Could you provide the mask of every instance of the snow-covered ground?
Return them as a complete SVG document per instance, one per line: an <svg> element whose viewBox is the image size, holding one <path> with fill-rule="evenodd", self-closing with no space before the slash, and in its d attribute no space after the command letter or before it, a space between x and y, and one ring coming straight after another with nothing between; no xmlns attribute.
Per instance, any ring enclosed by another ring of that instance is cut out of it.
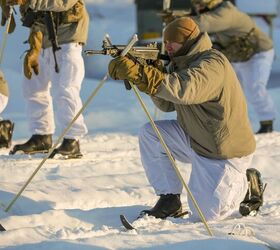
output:
<svg viewBox="0 0 280 250"><path fill-rule="evenodd" d="M78 160L69 160L53 159L46 162L8 213L4 212L4 208L8 205L43 159L43 154L30 157L22 155L9 156L6 149L0 150L0 222L8 231L0 233L0 249L26 249L30 250L47 249L179 249L251 250L267 249L266 245L280 250L280 173L279 169L280 153L280 131L279 115L275 125L277 131L271 134L257 136L257 149L252 166L261 171L264 179L268 184L265 194L265 203L257 217L242 218L238 215L224 221L208 223L215 236L209 237L202 223L190 223L187 217L183 219L169 219L164 221L145 217L134 225L139 229L126 232L119 221L119 214L125 214L132 221L140 210L153 206L157 199L147 181L140 160L137 136L138 130L147 120L133 92L125 91L123 84L108 80L85 110L85 117L89 130L89 135L82 139L81 144L84 157ZM92 21L87 49L99 49L104 33L109 33L115 43L126 43L135 31L135 8L132 0L111 0L110 5L104 0L87 1ZM27 31L19 26L15 33L9 37L5 58L1 67L10 84L11 96L8 106L2 116L13 120L16 124L13 144L25 141L29 136L24 110L24 103L21 92L21 62L20 56L28 46L20 44L27 35ZM82 98L86 100L106 71L107 64L110 58L99 56L95 58L86 58L87 76L82 87ZM279 71L271 78L269 90L278 110L280 106ZM177 163L187 181L190 173L190 165ZM153 105L147 96L142 95L152 114L154 113ZM250 116L255 130L259 127L250 107ZM174 118L174 114L161 114L159 118ZM187 210L186 194L184 192L182 199ZM234 229L235 235L228 235ZM238 225L242 228L247 230L238 230ZM59 127L55 136L60 132Z"/></svg>
<svg viewBox="0 0 280 250"><path fill-rule="evenodd" d="M147 181L140 160L137 136L122 133L101 133L97 135L92 135L82 140L83 158L79 160L62 160L56 159L47 161L23 194L8 213L0 212L1 218L0 222L8 231L0 233L0 246L4 249L80 249L182 249L187 250L198 249L237 250L235 249L249 250L266 249L265 244L280 250L280 200L280 191L279 187L280 179L278 164L280 160L280 133L276 132L272 134L257 137L258 147L252 166L260 170L263 174L264 180L268 185L265 195L265 202L260 214L255 217L242 218L238 215L224 221L208 223L215 236L209 237L202 223L190 223L187 218L162 220L149 218L144 218L135 224L139 230L126 232L119 221L119 214L126 214L131 221L142 210L153 205L157 199ZM0 158L1 169L0 182L0 192L1 202L7 205L12 199L42 160L42 155L30 157L20 155L11 157L7 155L8 150L2 150ZM188 179L190 171L190 165L178 164L184 176ZM187 210L186 196L184 192L182 199ZM247 231L238 230L238 226L245 227ZM227 235L235 228L235 235Z"/></svg>

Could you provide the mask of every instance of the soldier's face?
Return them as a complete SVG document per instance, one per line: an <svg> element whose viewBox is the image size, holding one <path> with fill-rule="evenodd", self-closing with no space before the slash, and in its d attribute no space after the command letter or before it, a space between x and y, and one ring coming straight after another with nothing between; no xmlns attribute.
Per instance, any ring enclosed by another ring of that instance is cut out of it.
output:
<svg viewBox="0 0 280 250"><path fill-rule="evenodd" d="M165 48L169 56L171 56L171 57L178 51L182 48L183 44L175 42L169 41L165 41Z"/></svg>

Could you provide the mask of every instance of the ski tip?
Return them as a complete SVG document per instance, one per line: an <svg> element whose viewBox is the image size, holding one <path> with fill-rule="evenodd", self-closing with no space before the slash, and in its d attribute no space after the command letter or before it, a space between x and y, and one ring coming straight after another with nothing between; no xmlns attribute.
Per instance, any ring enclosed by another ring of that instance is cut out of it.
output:
<svg viewBox="0 0 280 250"><path fill-rule="evenodd" d="M173 216L175 218L182 218L186 215L189 215L190 212L188 211L183 211L179 213L178 213Z"/></svg>
<svg viewBox="0 0 280 250"><path fill-rule="evenodd" d="M127 219L124 215L121 214L120 217L121 222L124 227L128 230L132 230L135 229L132 225Z"/></svg>
<svg viewBox="0 0 280 250"><path fill-rule="evenodd" d="M6 231L6 230L0 223L0 232Z"/></svg>

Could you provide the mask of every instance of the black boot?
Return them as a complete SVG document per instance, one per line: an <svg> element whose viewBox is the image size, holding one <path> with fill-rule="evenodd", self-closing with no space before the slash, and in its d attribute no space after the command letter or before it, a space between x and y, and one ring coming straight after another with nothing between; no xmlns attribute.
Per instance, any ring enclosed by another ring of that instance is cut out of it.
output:
<svg viewBox="0 0 280 250"><path fill-rule="evenodd" d="M49 150L52 146L52 135L44 135L34 134L26 143L20 144L15 145L13 149L10 152L10 154L14 154L18 151L21 151L26 154L44 153L48 153Z"/></svg>
<svg viewBox="0 0 280 250"><path fill-rule="evenodd" d="M269 133L271 133L273 130L273 122L272 120L269 120L265 121L260 121L260 128L257 132L256 134Z"/></svg>
<svg viewBox="0 0 280 250"><path fill-rule="evenodd" d="M7 230L0 224L0 232L5 231Z"/></svg>
<svg viewBox="0 0 280 250"><path fill-rule="evenodd" d="M72 139L68 139L64 138L63 141L59 147L54 150L50 157L51 158L53 158L56 154L60 154L67 157L68 158L81 158L82 156L81 152L80 151L80 145L78 140Z"/></svg>
<svg viewBox="0 0 280 250"><path fill-rule="evenodd" d="M246 173L249 187L248 186L248 190L244 199L240 204L239 211L241 215L246 216L250 214L256 214L261 206L263 205L263 194L265 190L266 186L267 185L263 185L261 178L261 175L259 171L253 168L249 168L251 169L247 169Z"/></svg>
<svg viewBox="0 0 280 250"><path fill-rule="evenodd" d="M12 134L13 136L14 123L13 123L9 120L4 120L0 121L0 148L7 147L5 148L9 148L11 146Z"/></svg>
<svg viewBox="0 0 280 250"><path fill-rule="evenodd" d="M160 198L152 209L148 210L145 210L141 211L140 216L141 217L146 214L150 216L154 216L154 217L163 219L170 216L171 217L175 217L182 212L182 205L180 199L180 194L167 194L165 195L160 195Z"/></svg>

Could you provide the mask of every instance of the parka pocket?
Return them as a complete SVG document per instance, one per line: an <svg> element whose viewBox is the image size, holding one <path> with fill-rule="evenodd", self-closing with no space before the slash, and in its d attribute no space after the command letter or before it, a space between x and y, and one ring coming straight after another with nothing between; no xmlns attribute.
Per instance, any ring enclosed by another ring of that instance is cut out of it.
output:
<svg viewBox="0 0 280 250"><path fill-rule="evenodd" d="M84 14L85 7L83 1L79 0L74 6L67 11L66 11L61 14L61 23L64 24L77 22L81 19Z"/></svg>

